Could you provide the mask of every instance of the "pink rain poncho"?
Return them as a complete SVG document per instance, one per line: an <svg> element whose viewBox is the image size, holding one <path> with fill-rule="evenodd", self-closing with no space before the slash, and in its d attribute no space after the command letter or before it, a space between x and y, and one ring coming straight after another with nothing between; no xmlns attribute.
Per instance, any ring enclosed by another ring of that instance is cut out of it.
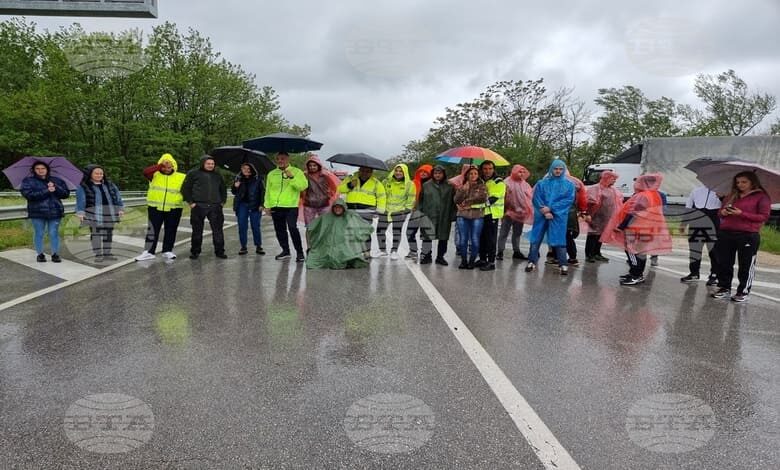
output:
<svg viewBox="0 0 780 470"><path fill-rule="evenodd" d="M639 176L636 180L634 186L635 193L610 220L603 231L600 241L607 244L623 247L626 251L632 254L641 254L658 255L671 253L672 241L663 212L663 204L661 196L658 190L664 177L659 173L652 173Z"/></svg>
<svg viewBox="0 0 780 470"><path fill-rule="evenodd" d="M526 181L531 174L524 166L517 164L512 167L509 178L503 180L506 186L505 205L505 216L515 222L525 224L532 224L534 215L533 211L532 196L533 189Z"/></svg>
<svg viewBox="0 0 780 470"><path fill-rule="evenodd" d="M318 216L328 212L331 206L338 196L338 188L340 181L338 177L330 171L324 168L321 161L316 155L313 154L308 157L304 166L304 172L308 181L308 188L301 193L299 204L299 216L307 226L312 220ZM315 162L319 167L318 171L311 173L308 170L308 162Z"/></svg>
<svg viewBox="0 0 780 470"><path fill-rule="evenodd" d="M590 216L590 220L588 223L588 233L593 234L602 234L610 220L621 210L623 203L623 198L622 193L613 186L618 178L618 174L612 171L603 171L600 176L600 182L594 185L588 186L586 190L587 198L587 211Z"/></svg>

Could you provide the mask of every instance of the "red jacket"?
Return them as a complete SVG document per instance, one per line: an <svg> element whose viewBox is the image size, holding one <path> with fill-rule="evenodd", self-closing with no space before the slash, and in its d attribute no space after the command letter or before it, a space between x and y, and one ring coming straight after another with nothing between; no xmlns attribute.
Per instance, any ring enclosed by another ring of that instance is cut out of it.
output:
<svg viewBox="0 0 780 470"><path fill-rule="evenodd" d="M762 191L755 191L745 196L729 201L724 201L724 208L719 213L721 218L720 229L726 231L735 231L756 233L759 232L764 223L768 221L771 209L771 201L768 195ZM724 215L724 211L729 202L736 208L740 209L742 213L738 215Z"/></svg>

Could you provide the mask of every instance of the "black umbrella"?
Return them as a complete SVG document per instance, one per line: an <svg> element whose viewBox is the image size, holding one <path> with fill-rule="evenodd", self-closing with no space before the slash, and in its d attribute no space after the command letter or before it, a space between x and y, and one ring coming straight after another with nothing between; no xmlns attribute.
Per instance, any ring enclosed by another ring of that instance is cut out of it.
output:
<svg viewBox="0 0 780 470"><path fill-rule="evenodd" d="M225 146L213 149L209 154L213 157L217 166L231 171L235 173L238 173L242 164L248 163L254 166L258 173L265 175L276 167L275 163L268 158L264 153L238 146Z"/></svg>
<svg viewBox="0 0 780 470"><path fill-rule="evenodd" d="M326 160L329 162L343 164L345 165L370 168L374 169L387 171L388 169L384 161L378 159L364 153L341 153L332 156Z"/></svg>
<svg viewBox="0 0 780 470"><path fill-rule="evenodd" d="M317 150L321 148L323 144L306 138L286 133L276 133L244 141L243 146L247 148L269 153L277 153L281 152L292 153L299 153Z"/></svg>

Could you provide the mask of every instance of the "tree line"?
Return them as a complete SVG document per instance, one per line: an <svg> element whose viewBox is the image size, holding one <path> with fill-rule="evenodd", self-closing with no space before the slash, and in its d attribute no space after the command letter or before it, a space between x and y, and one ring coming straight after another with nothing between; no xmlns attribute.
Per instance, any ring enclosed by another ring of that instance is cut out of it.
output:
<svg viewBox="0 0 780 470"><path fill-rule="evenodd" d="M0 166L5 167L25 155L64 155L81 166L94 161L103 164L111 177L125 189L144 189L141 169L164 153L172 153L186 169L196 164L200 156L216 146L238 144L245 139L272 132L285 131L307 135L311 132L307 125L294 125L286 121L279 111L279 97L271 87L257 85L254 76L222 58L207 39L192 29L182 33L172 22L156 26L145 42L135 31L87 34L77 23L54 32L36 32L35 24L19 19L0 22ZM8 188L6 178L0 178L0 187Z"/></svg>
<svg viewBox="0 0 780 470"><path fill-rule="evenodd" d="M548 91L543 79L500 81L489 86L473 100L446 108L423 138L410 141L392 162L431 163L436 155L450 148L465 145L488 147L500 153L513 163L521 163L530 169L536 178L543 176L554 155L561 156L575 172L580 173L588 165L606 160L649 137L702 136L739 136L758 132L780 134L780 118L767 128L759 129L759 125L776 109L776 97L770 94L752 91L733 69L716 75L701 74L696 77L693 91L702 104L698 107L677 103L670 97L650 98L637 87L628 85L618 88L601 88L595 100L596 110L589 108L585 102L575 97L573 88L565 87Z"/></svg>

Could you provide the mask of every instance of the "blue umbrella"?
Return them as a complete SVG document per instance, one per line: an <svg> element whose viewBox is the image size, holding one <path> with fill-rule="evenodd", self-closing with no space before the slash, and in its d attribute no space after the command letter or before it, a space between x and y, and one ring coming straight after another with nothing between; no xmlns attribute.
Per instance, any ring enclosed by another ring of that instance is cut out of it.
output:
<svg viewBox="0 0 780 470"><path fill-rule="evenodd" d="M64 181L70 190L74 190L78 187L84 177L84 173L63 156L44 157L32 156L26 156L5 169L3 171L15 189L20 189L22 182L25 178L33 175L32 167L35 162L44 162L50 167L50 176L58 177Z"/></svg>
<svg viewBox="0 0 780 470"><path fill-rule="evenodd" d="M278 153L282 152L291 153L298 153L319 150L323 144L306 138L282 132L268 135L244 141L242 147L267 153Z"/></svg>

